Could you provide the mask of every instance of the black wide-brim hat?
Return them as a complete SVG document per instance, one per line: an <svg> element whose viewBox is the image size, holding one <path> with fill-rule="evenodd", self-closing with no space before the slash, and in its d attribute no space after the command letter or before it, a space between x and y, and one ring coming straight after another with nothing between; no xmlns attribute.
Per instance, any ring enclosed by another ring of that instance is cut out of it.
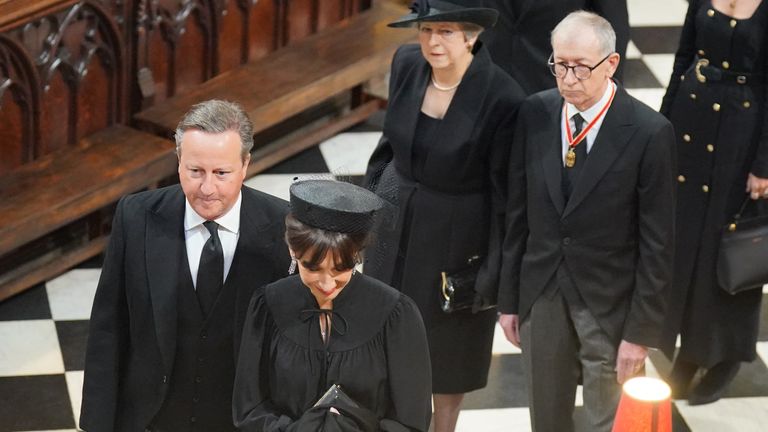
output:
<svg viewBox="0 0 768 432"><path fill-rule="evenodd" d="M375 213L383 207L384 201L372 192L364 188L349 183L332 180L304 180L293 183L290 187L290 205L293 216L301 222L309 226L333 232L357 234L364 234L369 232L373 226Z"/></svg>
<svg viewBox="0 0 768 432"><path fill-rule="evenodd" d="M387 25L390 27L400 28L413 26L420 22L464 22L476 24L484 28L489 28L494 26L500 13L496 10L491 8L477 7L466 7L454 4L449 2L437 0L416 0L410 5L411 13L403 16L397 20Z"/></svg>

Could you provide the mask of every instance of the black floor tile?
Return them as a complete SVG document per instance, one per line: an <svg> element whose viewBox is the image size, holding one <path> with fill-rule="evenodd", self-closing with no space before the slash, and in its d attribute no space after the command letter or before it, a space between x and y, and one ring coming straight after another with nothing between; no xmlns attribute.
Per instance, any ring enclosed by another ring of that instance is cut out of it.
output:
<svg viewBox="0 0 768 432"><path fill-rule="evenodd" d="M677 51L682 27L676 26L652 26L644 27L634 27L630 29L630 38L637 47L640 52L644 54L673 54Z"/></svg>
<svg viewBox="0 0 768 432"><path fill-rule="evenodd" d="M623 85L627 88L662 88L663 86L653 74L643 60L639 59L627 59L624 63L624 80Z"/></svg>
<svg viewBox="0 0 768 432"><path fill-rule="evenodd" d="M89 320L78 320L76 321L57 321L56 326L58 337L63 359L65 371L84 370L85 350L87 342Z"/></svg>
<svg viewBox="0 0 768 432"><path fill-rule="evenodd" d="M265 174L285 174L318 173L323 173L328 172L328 168L318 146L314 146L276 165L265 172Z"/></svg>
<svg viewBox="0 0 768 432"><path fill-rule="evenodd" d="M46 430L71 429L75 427L71 404L64 375L50 375L15 377L0 377L0 393L2 400L0 404L0 431Z"/></svg>
<svg viewBox="0 0 768 432"><path fill-rule="evenodd" d="M527 391L522 368L522 357L518 354L493 355L490 369L487 387L467 394L462 405L462 409L479 409L528 407Z"/></svg>
<svg viewBox="0 0 768 432"><path fill-rule="evenodd" d="M0 301L0 321L43 319L50 319L51 315L46 291L45 284L40 284L36 286L4 301Z"/></svg>

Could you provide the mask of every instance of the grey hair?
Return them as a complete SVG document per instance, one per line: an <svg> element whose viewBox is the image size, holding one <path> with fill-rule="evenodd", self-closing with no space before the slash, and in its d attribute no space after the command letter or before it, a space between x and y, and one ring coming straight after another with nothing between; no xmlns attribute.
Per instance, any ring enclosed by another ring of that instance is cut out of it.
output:
<svg viewBox="0 0 768 432"><path fill-rule="evenodd" d="M607 55L616 51L616 34L610 23L604 18L597 14L583 10L579 10L571 13L558 23L551 33L551 42L554 46L554 41L558 33L576 30L580 32L586 29L591 29L598 40L600 44L602 55Z"/></svg>
<svg viewBox="0 0 768 432"><path fill-rule="evenodd" d="M460 22L459 24L463 31L465 35L466 40L470 40L479 35L484 31L483 27L477 24L466 22Z"/></svg>
<svg viewBox="0 0 768 432"><path fill-rule="evenodd" d="M253 124L241 106L234 102L213 99L196 104L186 113L176 128L175 137L177 156L181 156L182 135L188 130L197 130L209 133L223 133L229 131L237 132L241 140L241 157L244 162L253 147Z"/></svg>

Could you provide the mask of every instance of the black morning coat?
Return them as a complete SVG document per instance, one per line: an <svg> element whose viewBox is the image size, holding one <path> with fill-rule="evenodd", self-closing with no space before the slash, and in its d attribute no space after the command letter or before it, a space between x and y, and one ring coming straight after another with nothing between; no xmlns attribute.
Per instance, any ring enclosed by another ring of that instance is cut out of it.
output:
<svg viewBox="0 0 768 432"><path fill-rule="evenodd" d="M143 432L160 408L166 396L174 365L177 342L177 287L182 284L179 278L187 264L184 230L185 197L179 185L123 197L118 204L91 315L89 337L86 354L82 409L80 423L82 429L91 432L123 431L128 432ZM232 381L242 326L254 290L286 275L290 260L283 237L285 216L288 209L287 202L243 186L240 222L240 233L233 261L223 291L232 283L235 290L233 311L232 346L232 365L215 365L232 368ZM224 408L231 413L231 401L223 400ZM228 388L231 396L233 382L220 383Z"/></svg>
<svg viewBox="0 0 768 432"><path fill-rule="evenodd" d="M419 306L427 328L455 319L439 309L440 271L453 272L467 267L468 259L477 256L484 260L476 287L490 303L494 301L497 289L506 189L506 167L517 109L524 96L520 87L492 62L483 46L476 46L476 53L457 90L437 132L438 138L431 144L420 179L416 178L412 164L412 150L414 135L425 92L430 80L431 68L422 55L418 45L405 45L396 52L392 65L389 104L382 140L369 161L367 181L375 183L384 166L395 156L393 164L397 174L398 201L400 214L395 229L379 229L376 248L367 250L366 273L399 289L415 300ZM395 264L399 247L407 252L400 279L396 274ZM402 222L411 219L408 245L400 245Z"/></svg>
<svg viewBox="0 0 768 432"><path fill-rule="evenodd" d="M529 95L556 86L555 80L547 68L546 62L552 51L550 39L550 33L559 22L569 13L581 9L594 12L604 17L611 23L617 36L616 51L624 58L629 38L629 24L626 0L450 0L455 3L467 6L480 6L494 8L500 12L499 23L481 34L480 39L485 42L495 63L511 75ZM620 80L622 76L621 64L615 77Z"/></svg>
<svg viewBox="0 0 768 432"><path fill-rule="evenodd" d="M674 233L675 180L674 137L672 125L661 115L632 97L619 86L613 103L606 115L570 198L566 204L561 189L562 161L561 122L563 100L556 89L541 92L528 98L520 110L509 168L509 196L507 208L507 226L499 298L499 311L518 315L524 320L535 301L551 283L556 283L555 272L563 261L579 294L603 330L617 345L622 340L657 348L665 309L666 293L671 283Z"/></svg>

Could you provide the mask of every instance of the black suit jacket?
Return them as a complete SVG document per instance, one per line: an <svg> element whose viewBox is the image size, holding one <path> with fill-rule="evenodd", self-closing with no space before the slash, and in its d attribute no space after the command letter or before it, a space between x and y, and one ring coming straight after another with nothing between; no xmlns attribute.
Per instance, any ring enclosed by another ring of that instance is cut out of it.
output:
<svg viewBox="0 0 768 432"><path fill-rule="evenodd" d="M550 35L555 26L569 13L581 9L593 11L607 19L612 25L617 36L616 51L624 58L629 38L629 24L626 0L451 0L455 3L471 6L481 6L495 8L501 13L496 26L483 32L480 37L486 44L494 61L514 78L529 95L547 89L555 87L556 83L546 64L548 58L552 51ZM615 78L621 79L623 69L621 64Z"/></svg>
<svg viewBox="0 0 768 432"><path fill-rule="evenodd" d="M167 391L176 352L177 308L177 293L179 266L186 264L185 240L183 225L185 198L179 185L128 196L119 201L113 223L112 232L93 306L87 350L80 427L90 432L117 431L142 431L161 407ZM227 281L236 287L236 301L233 355L235 359L247 306L255 289L285 276L289 263L289 257L283 237L287 202L243 186L239 238Z"/></svg>
<svg viewBox="0 0 768 432"><path fill-rule="evenodd" d="M672 269L675 192L676 188L673 127L664 117L630 96L619 86L612 106L608 111L570 198L566 204L561 191L562 159L560 124L563 101L556 88L530 96L520 110L510 164L507 222L499 308L504 313L515 313L524 318L537 298L543 293L561 264L565 266L578 293L606 333L616 342L622 339L647 346L657 346Z"/></svg>

